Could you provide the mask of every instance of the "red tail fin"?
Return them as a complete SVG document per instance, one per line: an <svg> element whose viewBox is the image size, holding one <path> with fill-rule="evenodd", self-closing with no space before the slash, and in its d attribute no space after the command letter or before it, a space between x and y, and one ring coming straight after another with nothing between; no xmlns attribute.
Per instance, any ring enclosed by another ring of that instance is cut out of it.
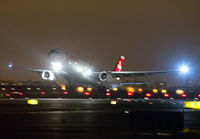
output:
<svg viewBox="0 0 200 139"><path fill-rule="evenodd" d="M125 57L123 56L121 56L118 61L115 67L114 71L122 71L122 68Z"/></svg>

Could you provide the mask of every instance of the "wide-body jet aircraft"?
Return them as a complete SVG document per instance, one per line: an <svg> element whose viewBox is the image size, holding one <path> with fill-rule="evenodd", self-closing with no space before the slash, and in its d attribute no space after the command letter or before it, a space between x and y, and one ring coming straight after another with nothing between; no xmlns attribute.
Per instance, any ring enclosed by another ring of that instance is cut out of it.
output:
<svg viewBox="0 0 200 139"><path fill-rule="evenodd" d="M59 85L64 84L69 88L72 85L94 85L94 86L106 89L111 89L116 88L124 84L145 84L148 82L135 82L134 80L136 76L146 76L146 77L157 74L160 74L180 71L178 70L173 70L151 71L122 71L122 69L125 57L121 55L113 71L93 71L92 67L88 65L84 62L68 54L61 50L55 49L54 49L50 51L48 55L51 62L52 68L50 69L44 69L24 68L13 65L11 61L8 67L12 68L12 67L26 70L38 73L41 75L42 79L47 80L56 81ZM181 67L181 72L187 72L189 68L185 67ZM125 80L123 80L127 77L133 78L133 82L128 82Z"/></svg>

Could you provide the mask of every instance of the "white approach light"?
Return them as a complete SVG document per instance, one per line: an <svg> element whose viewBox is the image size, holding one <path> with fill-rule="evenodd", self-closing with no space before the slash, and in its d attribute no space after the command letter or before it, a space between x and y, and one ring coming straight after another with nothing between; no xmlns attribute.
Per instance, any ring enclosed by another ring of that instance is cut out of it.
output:
<svg viewBox="0 0 200 139"><path fill-rule="evenodd" d="M188 72L189 70L188 66L187 66L184 65L180 67L180 72L184 74Z"/></svg>
<svg viewBox="0 0 200 139"><path fill-rule="evenodd" d="M62 64L58 62L52 62L52 67L54 71L60 71L62 68Z"/></svg>

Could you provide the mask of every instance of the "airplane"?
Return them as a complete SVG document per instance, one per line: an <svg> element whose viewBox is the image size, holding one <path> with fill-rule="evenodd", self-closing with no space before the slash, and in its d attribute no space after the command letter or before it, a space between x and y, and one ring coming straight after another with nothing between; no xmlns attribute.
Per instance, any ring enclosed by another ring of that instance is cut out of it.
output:
<svg viewBox="0 0 200 139"><path fill-rule="evenodd" d="M93 71L92 67L88 65L84 62L72 56L61 50L57 49L52 49L48 54L49 60L50 58L52 68L50 69L43 69L27 68L23 68L18 66L14 66L12 62L9 63L8 67L11 68L15 68L22 69L38 73L40 74L43 80L57 81L55 82L59 84L59 85L64 84L69 87L73 85L77 86L81 84L92 85L97 86L106 90L116 88L122 86L120 85L129 84L148 84L148 82L128 82L124 80L126 77L130 77L134 79L135 79L136 76L144 76L148 77L156 74L160 74L179 71L183 73L184 73L188 72L189 68L187 66L183 66L178 70L173 70L151 71L122 71L123 65L125 58L124 56L120 56L119 60L118 60L114 70L110 71Z"/></svg>

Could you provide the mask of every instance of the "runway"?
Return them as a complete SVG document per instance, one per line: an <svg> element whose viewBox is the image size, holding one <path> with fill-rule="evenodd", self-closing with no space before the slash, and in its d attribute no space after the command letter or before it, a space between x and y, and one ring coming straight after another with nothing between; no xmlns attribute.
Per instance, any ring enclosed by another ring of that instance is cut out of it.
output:
<svg viewBox="0 0 200 139"><path fill-rule="evenodd" d="M127 138L131 138L138 135L135 134L130 126L130 121L131 113L141 111L145 111L150 115L153 111L160 112L179 112L184 114L184 129L196 130L200 130L200 111L196 110L184 109L183 105L183 101L179 100L161 100L127 99L91 99L93 98L85 99L68 99L56 98L58 99L38 98L39 105L28 105L27 101L28 98L22 99L10 98L12 99L0 99L0 115L1 123L0 130L2 138L106 138Z"/></svg>

